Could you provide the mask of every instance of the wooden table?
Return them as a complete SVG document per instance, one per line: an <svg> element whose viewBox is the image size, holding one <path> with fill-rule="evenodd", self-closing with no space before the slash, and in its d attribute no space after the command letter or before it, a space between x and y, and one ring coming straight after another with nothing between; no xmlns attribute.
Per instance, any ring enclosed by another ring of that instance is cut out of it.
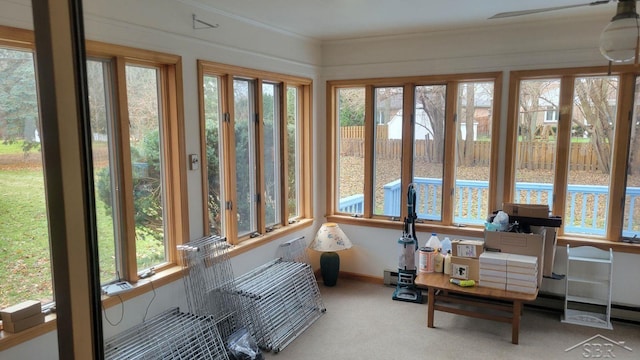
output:
<svg viewBox="0 0 640 360"><path fill-rule="evenodd" d="M478 286L470 287L463 287L449 283L450 276L439 273L419 273L415 280L415 284L420 287L426 287L428 291L427 323L429 328L434 328L434 310L484 319L508 323L512 323L512 344L518 344L518 340L522 303L535 300L538 292L531 294L495 289ZM474 309L468 309L451 306L450 303L466 305ZM482 312L483 309L492 309L494 313ZM503 315L495 314L495 309L505 314Z"/></svg>

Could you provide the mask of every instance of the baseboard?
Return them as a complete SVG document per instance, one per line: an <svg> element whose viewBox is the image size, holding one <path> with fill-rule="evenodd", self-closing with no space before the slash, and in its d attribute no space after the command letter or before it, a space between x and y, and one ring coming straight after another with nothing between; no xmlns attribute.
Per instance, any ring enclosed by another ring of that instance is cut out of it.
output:
<svg viewBox="0 0 640 360"><path fill-rule="evenodd" d="M340 278L355 280L365 282L376 284L384 284L382 279L378 277L347 272L340 272L339 275Z"/></svg>
<svg viewBox="0 0 640 360"><path fill-rule="evenodd" d="M343 279L347 279L376 284L383 284L383 279L374 276L358 274L356 273L340 271L339 274L339 278ZM316 279L321 280L322 276L319 269L314 272Z"/></svg>
<svg viewBox="0 0 640 360"><path fill-rule="evenodd" d="M539 308L545 310L557 312L561 314L564 310L564 298L559 295L548 293L540 293L534 302L524 305ZM640 324L640 307L635 307L612 303L611 308L611 319L614 320L636 323Z"/></svg>

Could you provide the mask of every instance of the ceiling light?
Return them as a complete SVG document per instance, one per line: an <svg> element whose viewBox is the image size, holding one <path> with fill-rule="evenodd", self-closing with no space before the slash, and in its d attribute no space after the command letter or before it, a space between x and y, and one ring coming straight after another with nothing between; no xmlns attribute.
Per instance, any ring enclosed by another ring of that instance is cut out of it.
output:
<svg viewBox="0 0 640 360"><path fill-rule="evenodd" d="M603 29L600 39L600 50L603 56L610 61L615 63L626 62L634 59L638 50L638 42L640 34L640 30L638 22L639 17L636 11L636 0L621 0L618 1L616 14L608 25Z"/></svg>

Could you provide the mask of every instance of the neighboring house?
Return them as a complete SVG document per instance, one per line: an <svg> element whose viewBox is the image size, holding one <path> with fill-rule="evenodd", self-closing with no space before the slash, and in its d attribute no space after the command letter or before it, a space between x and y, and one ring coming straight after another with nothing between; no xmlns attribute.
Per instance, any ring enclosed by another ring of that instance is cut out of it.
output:
<svg viewBox="0 0 640 360"><path fill-rule="evenodd" d="M425 139L429 140L433 139L431 123L427 114L420 106L417 110L415 121L416 121L416 125L414 133L414 140L420 140ZM402 139L402 110L398 110L388 123L388 139ZM479 122L474 120L473 128L474 140L477 140ZM466 123L461 123L462 140L466 140ZM475 118L478 119L479 113L487 113L487 109L480 109L476 108L476 114ZM481 117L487 121L488 115Z"/></svg>

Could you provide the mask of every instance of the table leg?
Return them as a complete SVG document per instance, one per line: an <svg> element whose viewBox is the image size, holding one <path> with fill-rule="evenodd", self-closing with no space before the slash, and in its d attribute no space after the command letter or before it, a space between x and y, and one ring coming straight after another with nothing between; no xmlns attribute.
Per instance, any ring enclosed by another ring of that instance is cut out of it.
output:
<svg viewBox="0 0 640 360"><path fill-rule="evenodd" d="M428 300L427 319L427 323L429 328L433 328L434 326L434 316L435 294L435 290L433 287L429 287L428 290Z"/></svg>
<svg viewBox="0 0 640 360"><path fill-rule="evenodd" d="M512 343L514 344L518 344L519 340L519 330L522 305L520 301L514 300L513 303L512 326Z"/></svg>

